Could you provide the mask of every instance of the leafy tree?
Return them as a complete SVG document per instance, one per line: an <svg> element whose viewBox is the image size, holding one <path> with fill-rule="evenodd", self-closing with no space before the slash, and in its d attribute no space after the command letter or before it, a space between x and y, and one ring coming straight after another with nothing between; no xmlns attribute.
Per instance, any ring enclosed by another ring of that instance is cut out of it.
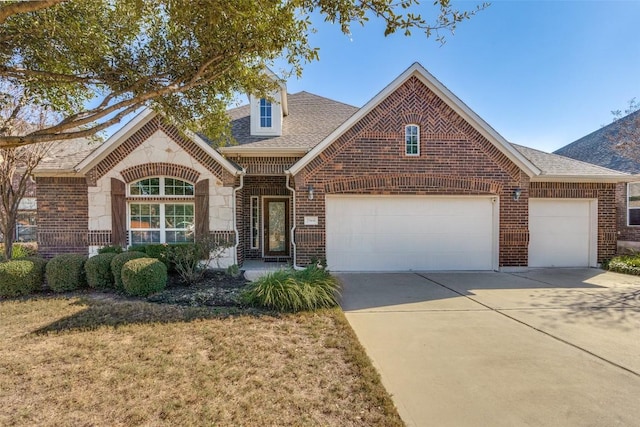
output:
<svg viewBox="0 0 640 427"><path fill-rule="evenodd" d="M469 11L458 10L447 0L435 0L433 7L421 8L418 0L84 0L7 1L0 6L0 80L21 87L35 104L60 113L59 119L46 126L23 134L8 133L0 129L0 147L13 147L48 141L90 136L118 122L127 115L145 105L163 110L180 125L204 132L213 137L224 135L227 122L225 108L237 93L267 94L276 85L264 74L264 67L273 64L276 59L284 59L291 73L300 74L304 63L318 59L318 50L309 44L308 35L314 30L310 16L319 16L340 26L342 32L348 34L352 24L364 24L371 16L386 22L385 35L418 30L443 42L446 31L453 31L459 23L488 5L484 3Z"/></svg>
<svg viewBox="0 0 640 427"><path fill-rule="evenodd" d="M0 232L4 240L4 259L11 259L15 237L19 205L29 187L29 182L32 178L32 173L51 148L52 143L42 143L42 144L14 147L0 148ZM52 113L46 109L33 107L29 102L30 98L23 88L5 82L0 85L0 128L4 134L8 135L29 133L44 126L51 120Z"/></svg>

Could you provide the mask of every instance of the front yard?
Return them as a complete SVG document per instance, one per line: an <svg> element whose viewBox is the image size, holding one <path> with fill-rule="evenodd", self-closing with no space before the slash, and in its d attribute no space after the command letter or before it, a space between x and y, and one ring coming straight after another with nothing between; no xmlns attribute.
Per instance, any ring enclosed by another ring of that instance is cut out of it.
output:
<svg viewBox="0 0 640 427"><path fill-rule="evenodd" d="M0 425L127 425L337 425L387 426L402 425L389 396L380 383L378 376L339 309L291 315L271 315L207 307L193 307L153 303L109 294L81 293L8 300L0 300L0 388Z"/></svg>

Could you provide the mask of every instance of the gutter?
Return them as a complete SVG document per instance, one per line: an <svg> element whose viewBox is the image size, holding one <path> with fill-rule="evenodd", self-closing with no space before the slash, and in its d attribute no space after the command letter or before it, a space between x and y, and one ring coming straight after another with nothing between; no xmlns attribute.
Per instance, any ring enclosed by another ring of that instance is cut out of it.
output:
<svg viewBox="0 0 640 427"><path fill-rule="evenodd" d="M238 265L238 247L240 243L239 238L239 234L237 218L237 192L243 188L244 184L244 177L246 173L246 169L243 168L242 170L237 172L236 175L240 177L240 186L233 188L233 224L236 241L234 248L234 254L233 258L236 265Z"/></svg>
<svg viewBox="0 0 640 427"><path fill-rule="evenodd" d="M285 171L286 176L286 180L285 187L292 193L293 209L293 226L290 231L290 241L293 248L293 268L298 270L303 268L297 265L297 247L295 241L296 219L296 192L294 188L290 187L290 180L291 174L289 170Z"/></svg>

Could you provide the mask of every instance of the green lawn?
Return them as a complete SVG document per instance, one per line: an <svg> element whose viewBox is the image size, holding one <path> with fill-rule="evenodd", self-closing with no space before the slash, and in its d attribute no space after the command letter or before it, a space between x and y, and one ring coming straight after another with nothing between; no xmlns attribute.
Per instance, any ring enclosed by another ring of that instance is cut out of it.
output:
<svg viewBox="0 0 640 427"><path fill-rule="evenodd" d="M137 301L96 293L65 297L46 297L0 301L0 402L0 425L99 425L120 426L143 425L227 425L264 426L271 425L394 426L402 423L378 376L339 309L283 316L253 315Z"/></svg>

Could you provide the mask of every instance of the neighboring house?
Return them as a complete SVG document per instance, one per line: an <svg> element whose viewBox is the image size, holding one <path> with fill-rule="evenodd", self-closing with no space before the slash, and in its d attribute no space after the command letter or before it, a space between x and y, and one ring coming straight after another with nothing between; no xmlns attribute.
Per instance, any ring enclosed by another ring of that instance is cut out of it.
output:
<svg viewBox="0 0 640 427"><path fill-rule="evenodd" d="M564 157L510 144L422 67L415 63L360 109L305 92L287 95L285 86L269 100L250 97L249 105L230 110L232 130L238 145L214 149L198 134L182 134L156 113L145 110L85 158L37 173L40 251L47 255L77 251L93 252L102 245L184 241L207 233L231 239L237 244L225 255L224 264L241 264L248 259L287 260L299 267L324 257L332 270L510 270L549 266L594 266L616 254L616 184L630 179L628 175Z"/></svg>
<svg viewBox="0 0 640 427"><path fill-rule="evenodd" d="M571 143L554 152L560 155L594 164L611 169L631 174L640 174L640 160L625 155L621 150L616 148L622 128L622 134L633 134L640 135L640 109ZM619 183L616 193L618 241L619 251L640 249L640 176L635 176L637 182ZM638 128L638 131L632 130Z"/></svg>

